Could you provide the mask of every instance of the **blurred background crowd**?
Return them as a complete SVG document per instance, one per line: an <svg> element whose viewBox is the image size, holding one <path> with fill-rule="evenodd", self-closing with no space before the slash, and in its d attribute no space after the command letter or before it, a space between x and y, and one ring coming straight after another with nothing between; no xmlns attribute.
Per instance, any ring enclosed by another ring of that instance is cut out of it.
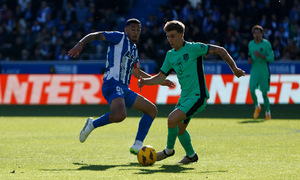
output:
<svg viewBox="0 0 300 180"><path fill-rule="evenodd" d="M1 0L0 5L0 61L23 61L36 60L40 61L49 60L57 61L76 60L104 60L106 55L106 47L104 42L94 42L86 45L82 54L77 59L70 59L67 54L68 50L74 46L82 37L91 32L100 31L124 31L125 23L128 18L135 17L142 21L142 30L138 46L141 60L155 59L160 64L170 47L165 36L163 29L165 22L175 19L182 21L186 26L185 40L216 44L225 47L236 61L247 61L248 42L252 39L251 29L253 25L258 24L264 27L264 37L271 42L275 55L275 60L300 60L300 4L298 0L228 0L224 1L210 0L154 0L150 1L140 0L57 0ZM207 59L219 60L219 57L212 56Z"/></svg>

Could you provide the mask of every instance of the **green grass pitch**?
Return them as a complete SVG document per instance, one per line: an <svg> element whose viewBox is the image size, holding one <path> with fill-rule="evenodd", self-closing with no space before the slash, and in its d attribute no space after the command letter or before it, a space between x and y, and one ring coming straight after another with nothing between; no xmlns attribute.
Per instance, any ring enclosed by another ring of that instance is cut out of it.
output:
<svg viewBox="0 0 300 180"><path fill-rule="evenodd" d="M176 152L174 156L163 161L157 162L152 167L143 167L139 165L135 156L130 154L129 150L134 140L137 129L139 118L127 118L124 122L117 124L111 124L93 131L85 143L79 143L78 136L80 131L84 124L86 119L82 117L0 117L0 179L86 179L298 179L300 175L300 120L273 120L269 121L246 119L204 119L196 118L192 119L188 129L190 133L194 147L199 156L199 160L196 164L180 165L176 163L186 154L177 139L175 147ZM157 151L161 150L166 146L167 126L167 118L157 118L151 128L144 144L153 146Z"/></svg>

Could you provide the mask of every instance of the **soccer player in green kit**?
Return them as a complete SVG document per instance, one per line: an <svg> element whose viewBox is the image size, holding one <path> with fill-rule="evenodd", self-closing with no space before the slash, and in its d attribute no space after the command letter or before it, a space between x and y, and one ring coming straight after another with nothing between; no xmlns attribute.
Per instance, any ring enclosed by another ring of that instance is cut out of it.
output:
<svg viewBox="0 0 300 180"><path fill-rule="evenodd" d="M252 27L252 32L254 39L248 43L248 48L249 52L248 53L249 57L248 59L248 63L251 64L250 77L250 91L253 102L255 106L255 110L253 116L254 119L257 119L261 110L261 106L258 102L257 97L255 91L258 87L261 91L264 102L265 114L265 120L271 120L270 104L269 99L267 94L270 88L270 77L269 62L274 62L274 54L270 42L263 38L263 29L260 25L256 25Z"/></svg>
<svg viewBox="0 0 300 180"><path fill-rule="evenodd" d="M164 27L168 41L173 49L169 50L166 55L164 62L159 73L149 78L140 78L138 84L140 88L146 85L152 85L159 84L164 81L169 74L173 71L176 72L181 88L181 94L175 109L168 115L168 126L167 147L162 151L157 152L157 161L159 161L174 155L175 152L174 147L177 136L187 155L177 163L187 164L198 161L198 157L192 145L190 135L186 129L192 117L204 109L209 95L206 84L203 68L203 56L209 54L216 54L226 61L235 75L238 77L244 76L245 72L237 67L233 59L223 47L208 44L187 42L184 39L185 25L179 21L174 20L166 23Z"/></svg>

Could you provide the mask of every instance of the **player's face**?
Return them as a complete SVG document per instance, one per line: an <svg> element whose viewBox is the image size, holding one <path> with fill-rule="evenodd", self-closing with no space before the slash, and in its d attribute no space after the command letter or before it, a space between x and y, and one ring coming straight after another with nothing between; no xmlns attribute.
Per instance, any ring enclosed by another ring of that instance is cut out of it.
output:
<svg viewBox="0 0 300 180"><path fill-rule="evenodd" d="M173 30L166 33L166 34L168 41L172 48L176 49L174 50L178 50L182 47L183 43L183 34L180 33L175 30Z"/></svg>
<svg viewBox="0 0 300 180"><path fill-rule="evenodd" d="M263 36L262 32L258 29L255 29L253 32L253 36L256 42L257 41L261 41Z"/></svg>
<svg viewBox="0 0 300 180"><path fill-rule="evenodd" d="M131 23L130 25L125 28L125 31L127 35L131 42L132 41L134 43L136 43L138 41L141 31L141 25L136 23Z"/></svg>

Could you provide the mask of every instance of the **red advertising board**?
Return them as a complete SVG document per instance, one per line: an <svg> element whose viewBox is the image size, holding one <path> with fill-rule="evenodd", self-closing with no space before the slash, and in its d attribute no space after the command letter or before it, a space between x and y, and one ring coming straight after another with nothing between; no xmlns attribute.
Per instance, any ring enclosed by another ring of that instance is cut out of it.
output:
<svg viewBox="0 0 300 180"><path fill-rule="evenodd" d="M103 75L57 75L44 74L39 75L33 74L4 74L0 76L0 104L24 104L28 105L45 104L107 104L101 93L102 82ZM206 81L210 95L209 104L252 104L249 88L249 75L237 79L234 75L216 75L206 75ZM300 75L272 75L270 91L268 94L271 104L300 104ZM130 88L139 93L154 103L159 104L176 104L180 94L180 87L176 75L171 75L167 77L176 83L176 88L171 88L164 86L144 86L141 91L137 86L137 79L132 78ZM263 102L260 92L257 91L259 102Z"/></svg>

